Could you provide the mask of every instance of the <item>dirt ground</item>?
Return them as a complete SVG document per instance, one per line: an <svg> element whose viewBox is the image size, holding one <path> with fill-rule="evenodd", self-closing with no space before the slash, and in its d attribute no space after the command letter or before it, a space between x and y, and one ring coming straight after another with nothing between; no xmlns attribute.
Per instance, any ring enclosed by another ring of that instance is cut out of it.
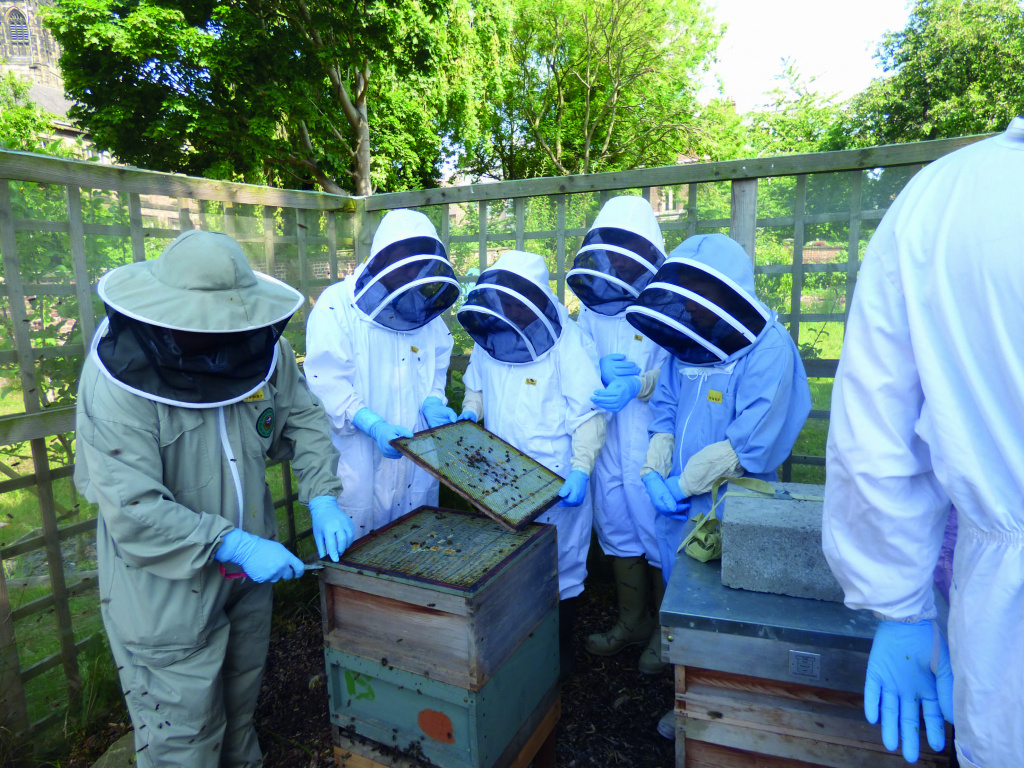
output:
<svg viewBox="0 0 1024 768"><path fill-rule="evenodd" d="M575 672L562 686L562 715L555 735L558 768L629 766L633 768L671 768L674 763L674 745L656 734L657 719L672 706L673 685L670 671L657 676L644 676L635 669L642 649L634 646L611 658L592 657L583 650L583 641L588 633L606 630L614 621L613 588L610 583L595 580L581 596L575 635ZM256 719L267 768L325 768L334 764L330 729L319 600L305 599L284 610L278 609ZM122 716L102 725L83 738L69 758L60 761L61 768L88 768L110 744L130 729Z"/></svg>

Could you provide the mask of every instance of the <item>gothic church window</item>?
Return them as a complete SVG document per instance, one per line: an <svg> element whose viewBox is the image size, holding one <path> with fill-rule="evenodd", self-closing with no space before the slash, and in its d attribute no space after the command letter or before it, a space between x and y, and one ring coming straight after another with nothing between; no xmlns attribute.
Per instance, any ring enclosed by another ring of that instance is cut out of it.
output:
<svg viewBox="0 0 1024 768"><path fill-rule="evenodd" d="M8 14L7 20L8 34L8 39L10 47L10 52L12 56L24 56L29 55L29 42L30 44L28 24L25 16L19 10L15 9Z"/></svg>

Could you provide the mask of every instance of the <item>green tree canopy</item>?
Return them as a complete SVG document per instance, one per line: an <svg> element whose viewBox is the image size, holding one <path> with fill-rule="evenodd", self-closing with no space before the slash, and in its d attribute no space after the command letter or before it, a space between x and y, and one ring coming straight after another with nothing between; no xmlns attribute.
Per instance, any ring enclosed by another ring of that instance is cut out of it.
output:
<svg viewBox="0 0 1024 768"><path fill-rule="evenodd" d="M390 190L434 185L444 154L443 137L464 131L472 140L479 98L493 69L491 40L502 23L502 5L484 0L241 0L58 0L47 21L63 49L61 64L68 95L80 104L70 113L88 130L93 141L123 161L153 169L298 186L317 184L328 191L370 194L375 188Z"/></svg>
<svg viewBox="0 0 1024 768"><path fill-rule="evenodd" d="M1013 117L1024 113L1024 11L1019 0L914 0L906 29L886 35L875 54L887 75L873 81L867 89L852 100L844 132L846 146L899 143L1002 131Z"/></svg>
<svg viewBox="0 0 1024 768"><path fill-rule="evenodd" d="M507 179L541 175L583 173L675 163L682 154L703 156L717 144L713 135L717 126L702 118L697 96L701 77L710 64L722 32L700 0L517 0L514 31L506 49L512 65L504 71L501 85L488 93L489 127L477 144L466 147L462 165L470 174Z"/></svg>
<svg viewBox="0 0 1024 768"><path fill-rule="evenodd" d="M825 95L816 90L814 77L805 78L791 61L786 61L783 73L777 77L779 85L768 94L769 102L764 108L754 110L746 116L749 129L750 152L758 156L768 156L826 151L836 143L835 134L842 129L844 110L834 95Z"/></svg>
<svg viewBox="0 0 1024 768"><path fill-rule="evenodd" d="M39 148L42 135L49 129L52 117L29 100L30 83L19 78L12 72L0 73L0 148L15 150L32 151Z"/></svg>

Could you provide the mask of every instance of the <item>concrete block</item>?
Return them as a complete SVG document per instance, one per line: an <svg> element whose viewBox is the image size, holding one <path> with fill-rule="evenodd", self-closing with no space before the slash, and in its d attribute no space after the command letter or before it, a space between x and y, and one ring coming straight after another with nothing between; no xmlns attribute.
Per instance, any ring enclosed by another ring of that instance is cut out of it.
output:
<svg viewBox="0 0 1024 768"><path fill-rule="evenodd" d="M129 731L107 749L105 753L93 764L92 768L129 768L137 765L133 731Z"/></svg>
<svg viewBox="0 0 1024 768"><path fill-rule="evenodd" d="M824 486L792 483L775 483L776 498L757 497L745 489L733 486L726 500L722 526L723 542L721 577L724 585L740 589L837 602L843 602L843 591L830 571L821 548L822 501ZM786 499L787 495L810 498L818 500Z"/></svg>

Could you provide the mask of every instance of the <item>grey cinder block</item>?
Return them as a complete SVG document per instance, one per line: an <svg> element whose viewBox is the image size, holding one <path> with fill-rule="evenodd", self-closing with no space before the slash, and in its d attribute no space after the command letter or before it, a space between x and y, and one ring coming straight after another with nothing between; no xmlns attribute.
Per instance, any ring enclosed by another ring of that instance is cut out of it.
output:
<svg viewBox="0 0 1024 768"><path fill-rule="evenodd" d="M843 591L830 571L821 548L822 501L824 486L792 483L775 483L776 498L756 497L745 489L734 486L726 499L723 523L722 583L730 587L755 591L837 602L843 602ZM813 497L820 500L801 500L779 497L787 495Z"/></svg>

